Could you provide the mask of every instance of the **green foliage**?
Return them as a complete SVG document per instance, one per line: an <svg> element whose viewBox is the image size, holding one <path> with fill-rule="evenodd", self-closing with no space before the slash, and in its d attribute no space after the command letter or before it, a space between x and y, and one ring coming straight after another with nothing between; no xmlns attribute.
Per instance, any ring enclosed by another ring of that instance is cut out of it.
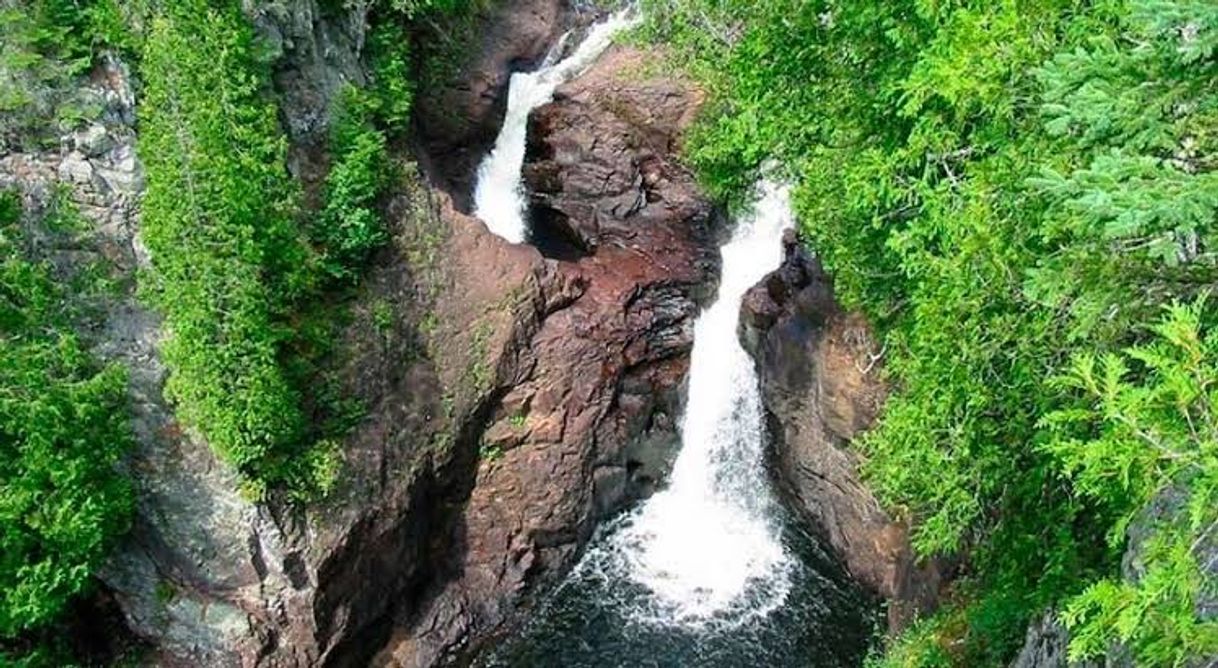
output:
<svg viewBox="0 0 1218 668"><path fill-rule="evenodd" d="M400 23L393 21L384 21L372 27L368 40L368 50L370 54L370 72L373 79L364 104L369 107L367 114L376 120L378 124L390 133L399 133L405 130L410 117L415 95L415 89L409 36Z"/></svg>
<svg viewBox="0 0 1218 668"><path fill-rule="evenodd" d="M153 271L144 287L165 316L169 335L162 352L172 371L167 390L178 406L178 417L201 433L216 450L251 482L252 494L261 494L268 484L325 485L326 481L311 481L304 472L312 470L301 398L279 363L283 345L289 334L282 320L296 302L314 289L317 280L314 257L294 222L299 190L285 170L286 144L278 125L275 108L261 98L260 87L269 76L253 58L252 32L234 4L179 0L165 5L150 21L141 68L146 86L140 148L149 176L143 207L144 238L153 257Z"/></svg>
<svg viewBox="0 0 1218 668"><path fill-rule="evenodd" d="M120 367L97 365L71 330L73 315L61 286L48 265L33 258L18 199L12 194L0 194L0 491L0 638L9 638L53 622L73 598L89 587L93 573L116 538L126 530L134 506L130 483L115 468L132 441L126 399L126 375Z"/></svg>
<svg viewBox="0 0 1218 668"><path fill-rule="evenodd" d="M430 12L447 12L454 13L469 4L471 0L388 0L389 7L394 11L402 14L408 18L415 18Z"/></svg>
<svg viewBox="0 0 1218 668"><path fill-rule="evenodd" d="M1073 403L1072 389L1056 381L1076 352L1106 353L1143 340L1163 305L1201 295L1218 280L1213 238L1218 208L1218 60L1215 53L1218 6L1203 0L1021 0L1017 2L653 0L646 5L649 36L672 45L676 61L701 81L711 94L709 108L687 143L687 156L712 192L730 201L745 192L766 160L777 157L794 180L802 235L834 275L839 296L847 305L864 310L884 333L886 372L896 388L877 427L858 443L867 477L885 505L913 523L915 545L922 555L964 553L969 564L966 595L954 607L952 665L1001 665L1010 659L1028 622L1043 609L1081 594L1116 571L1130 509L1146 503L1102 476L1092 483L1048 444L1057 438L1044 418ZM1145 624L1135 645L1179 646L1167 624ZM1075 619L1100 620L1079 633L1113 626L1094 604L1075 603ZM922 629L892 650L921 656L930 633ZM1189 610L1158 597L1178 630ZM1184 587L1185 568L1173 566L1166 586ZM1180 564L1168 551L1150 552L1152 563ZM1098 648L1083 635L1076 642L1076 653ZM1129 382L1151 372L1138 367ZM891 665L934 665L912 660Z"/></svg>
<svg viewBox="0 0 1218 668"><path fill-rule="evenodd" d="M1218 524L1218 423L1212 410L1218 405L1218 330L1202 328L1203 302L1188 306L1173 306L1154 330L1157 337L1150 343L1098 358L1081 352L1057 383L1083 398L1079 405L1053 411L1044 420L1056 436L1043 447L1058 458L1078 493L1091 497L1115 511L1109 540L1121 545L1132 522L1149 524L1150 535L1134 547L1144 568L1134 583L1114 577L1099 581L1067 603L1065 618L1074 635L1070 656L1076 660L1102 655L1115 640L1131 648L1140 665L1184 665L1190 657L1218 655L1218 621L1202 622L1195 617L1203 580L1198 564L1198 549L1207 549L1210 560L1218 553L1218 536L1211 536ZM1148 515L1146 510L1170 498L1170 507L1156 517Z"/></svg>

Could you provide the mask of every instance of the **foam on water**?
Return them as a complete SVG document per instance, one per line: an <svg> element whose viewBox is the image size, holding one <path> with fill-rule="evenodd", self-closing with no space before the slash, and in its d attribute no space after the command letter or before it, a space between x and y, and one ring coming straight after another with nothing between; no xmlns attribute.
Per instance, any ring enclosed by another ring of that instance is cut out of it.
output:
<svg viewBox="0 0 1218 668"><path fill-rule="evenodd" d="M729 242L722 247L722 277L716 301L697 319L690 371L688 401L681 424L682 444L669 485L609 528L603 539L595 541L577 569L583 577L594 571L598 578L625 577L645 587L652 595L646 609L634 611L634 618L686 626L741 623L770 613L786 601L793 571L800 563L782 543L778 508L764 469L764 422L755 365L736 338L743 294L782 262L782 233L793 225L788 186L763 180L751 211L741 218Z"/></svg>
<svg viewBox="0 0 1218 668"><path fill-rule="evenodd" d="M513 243L523 243L529 230L526 223L527 201L521 174L524 160L528 117L532 110L552 100L555 88L586 70L608 47L617 33L634 25L639 21L638 14L630 7L614 14L591 28L582 42L568 57L559 60L557 54L561 52L566 36L554 48L538 70L514 73L510 79L506 114L499 134L492 150L479 166L474 195L475 215L486 223L492 232Z"/></svg>

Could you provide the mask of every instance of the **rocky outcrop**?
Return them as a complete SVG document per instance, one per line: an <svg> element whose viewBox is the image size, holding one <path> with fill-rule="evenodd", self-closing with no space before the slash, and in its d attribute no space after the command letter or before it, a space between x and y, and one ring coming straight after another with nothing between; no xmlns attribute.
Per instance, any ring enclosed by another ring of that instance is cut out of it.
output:
<svg viewBox="0 0 1218 668"><path fill-rule="evenodd" d="M275 63L274 81L285 123L284 127L297 145L325 139L334 105L345 85L364 85L366 77L361 59L368 25L369 2L327 3L321 0L243 0L243 8L250 17L268 52L267 57Z"/></svg>
<svg viewBox="0 0 1218 668"><path fill-rule="evenodd" d="M115 600L132 631L151 642L150 662L168 666L283 666L362 665L387 631L390 614L422 578L438 503L449 483L439 477L448 456L446 435L459 429L465 414L444 412L433 364L421 353L417 323L423 322L427 276L417 276L413 255L419 247L409 231L439 228L438 211L422 186L401 195L393 206L401 243L409 244L409 258L387 253L352 308L354 317L332 368L338 392L368 407L368 414L345 444L342 485L326 503L305 511L253 503L242 494L239 478L198 438L182 429L162 391L167 373L157 354L161 324L134 297L135 272L148 261L139 239L138 205L144 176L135 152L135 89L125 65L108 57L81 85L81 94L103 107L95 122L63 138L59 149L0 155L0 188L18 187L32 213L51 207L61 191L82 215L89 228L65 245L49 236L47 256L65 276L103 260L120 292L100 300L96 318L80 325L98 355L128 367L136 447L126 461L137 491L135 527L102 570L106 600ZM312 80L313 87L285 89L282 107L295 147L319 134L340 82L358 69L358 26L349 33L321 21L317 3L254 3L248 8L263 30L278 36L283 52L278 75Z"/></svg>
<svg viewBox="0 0 1218 668"><path fill-rule="evenodd" d="M437 435L455 429L456 419L434 419L442 413L431 362L417 354L418 288L409 264L388 260L376 270L360 300L334 372L343 392L371 409L344 448L343 485L324 507L302 512L254 504L242 495L239 480L199 439L181 429L162 391L166 372L157 355L161 322L134 299L134 274L147 260L138 237L138 204L144 177L135 153L135 89L123 63L108 58L83 84L83 93L104 107L94 123L64 138L60 149L0 156L0 187L18 187L25 195L27 210L47 208L61 189L90 225L80 241L49 251L49 257L65 274L104 259L122 293L102 301L96 320L82 325L97 354L128 367L137 445L127 461L138 496L134 529L99 574L134 632L153 643L151 662L169 666L300 666L356 664L377 648L361 646L420 576L436 501L438 461L446 459ZM250 12L274 11L285 57L280 76L298 72L317 86L287 90L283 107L293 136L305 140L323 127L331 96L359 61L329 36L335 27L316 24L316 3L292 3L279 9L261 2ZM438 223L427 194L420 190L402 195L396 205L401 228L432 229Z"/></svg>
<svg viewBox="0 0 1218 668"><path fill-rule="evenodd" d="M449 455L445 435L460 428L461 415L447 416L441 407L438 377L430 360L420 353L416 323L423 321L419 280L404 257L399 263L391 252L368 280L340 346L344 354L333 362L337 391L367 408L367 414L343 446L341 485L324 503L303 509L253 503L242 495L240 481L201 441L179 427L160 391L164 373L156 358L157 321L116 313L108 320L120 329L140 325L148 335L133 342L148 367L147 383L135 378L138 447L129 460L138 495L137 524L102 574L136 633L152 642L158 666L286 666L361 665L377 646L366 647L409 591L429 575L423 570L438 504L446 485L438 476ZM422 188L398 198L398 229L432 229L440 223Z"/></svg>
<svg viewBox="0 0 1218 668"><path fill-rule="evenodd" d="M838 308L830 282L817 260L809 256L792 232L784 240L786 258L783 265L747 293L742 307L741 338L756 360L774 440L777 475L797 510L810 520L842 558L852 575L888 601L889 628L898 630L910 621L914 613L934 606L942 574L937 563L918 565L911 549L907 526L890 518L859 478L857 456L849 450L849 441L874 421L886 391L877 371L880 356L864 318Z"/></svg>
<svg viewBox="0 0 1218 668"><path fill-rule="evenodd" d="M555 94L555 103L538 109L531 117L525 174L532 196L532 242L546 255L568 259L596 253L602 243L621 244L663 228L663 222L705 216L706 201L689 182L688 174L674 166L671 158L678 150L675 129L691 123L701 96L679 80L650 80L643 84L614 79L642 71L647 62L641 53L617 49L604 55L599 66L582 76L577 85L560 87ZM633 242L638 246L651 240L644 238Z"/></svg>
<svg viewBox="0 0 1218 668"><path fill-rule="evenodd" d="M363 666L379 650L381 663L426 665L455 656L511 622L524 596L563 572L589 537L597 519L650 492L676 446L675 420L699 301L709 294L715 272L714 211L670 153L701 98L688 86L624 76L642 57L619 50L540 112L531 137L530 182L538 191L537 216L579 229L580 251L563 259L504 242L455 207L452 198L409 178L388 207L394 240L364 281L329 368L335 391L365 407L364 416L343 443L341 485L325 503L303 508L280 503L255 503L242 494L240 480L197 436L182 428L162 392L167 373L157 355L162 323L134 299L134 273L148 260L138 240L138 203L144 181L134 149L134 89L122 64L109 60L89 83L107 104L100 122L64 139L62 150L0 156L0 186L19 185L33 206L46 206L61 183L92 226L87 245L56 249L55 260L73 268L98 256L112 261L125 293L107 302L90 335L98 354L129 366L137 447L128 460L138 494L135 526L100 575L131 629L152 645L148 661L160 666ZM250 2L245 9L280 57L275 78L299 176L325 164L312 159L341 83L358 79L365 7L332 15L312 0L300 3ZM429 112L469 123L460 142L494 127L509 69L541 55L576 14L557 1L521 0L496 9L467 87L437 94L457 106L420 111L424 145L450 140ZM441 150L433 164L460 164Z"/></svg>
<svg viewBox="0 0 1218 668"><path fill-rule="evenodd" d="M364 61L364 52L373 2L328 2L324 0L242 0L242 9L252 23L269 60L275 64L272 69L273 91L277 101L283 127L289 138L288 167L304 186L306 202L317 205L321 186L329 167L329 129L345 88L363 86L368 79Z"/></svg>
<svg viewBox="0 0 1218 668"><path fill-rule="evenodd" d="M692 177L672 160L670 151L700 98L694 91L666 82L623 79L642 55L619 50L604 58L588 75L560 88L554 103L538 109L530 134L531 155L526 170L528 184L537 192L535 218L561 206L571 226L586 234L587 252L564 258L545 258L534 248L507 244L473 220L454 211L454 295L488 291L501 301L485 314L514 313L513 335L479 337L482 325L466 320L459 329L474 334L455 339L457 346L476 345L481 338L507 349L494 371L474 484L448 539L447 578L435 588L427 606L415 615L403 610L402 628L378 660L381 665L425 666L469 648L512 621L523 596L552 581L569 567L591 534L596 520L649 492L653 482L663 475L676 444L675 421L699 302L709 294L717 259L712 232L715 209L699 195ZM632 203L627 206L568 206L601 198ZM622 110L649 107L648 116L632 116ZM517 275L515 288L501 277Z"/></svg>

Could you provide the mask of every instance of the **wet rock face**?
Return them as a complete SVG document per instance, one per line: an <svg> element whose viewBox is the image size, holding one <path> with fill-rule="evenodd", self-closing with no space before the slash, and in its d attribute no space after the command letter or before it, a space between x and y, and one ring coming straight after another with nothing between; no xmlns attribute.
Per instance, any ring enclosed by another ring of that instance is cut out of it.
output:
<svg viewBox="0 0 1218 668"><path fill-rule="evenodd" d="M565 259L546 258L535 248L508 245L464 215L462 264L471 263L470 285L506 270L502 250L495 265L478 259L499 247L513 248L513 262L529 264L520 287L514 289L515 333L507 345L479 441L474 485L452 530L445 580L432 591L429 604L416 614L402 616L403 625L379 660L380 665L425 666L478 646L488 635L511 627L523 596L548 584L570 567L599 519L650 492L654 482L666 474L678 442L675 425L700 303L709 296L717 266L713 209L669 152L700 100L695 91L661 81L623 83L630 66L642 58L637 52L612 51L584 76L561 88L553 103L539 109L529 140L535 148L525 172L543 207L569 194L569 221L589 240L585 251ZM622 116L622 108L641 109L662 98L666 105L650 117ZM608 173L622 176L614 193L596 191L590 185ZM615 199L634 203L619 207L606 203Z"/></svg>
<svg viewBox="0 0 1218 668"><path fill-rule="evenodd" d="M823 535L844 561L853 576L889 601L889 627L896 631L911 621L913 613L934 606L941 578L938 564L916 565L906 526L891 520L859 478L856 457L848 448L849 440L874 421L886 391L876 372L880 354L861 315L845 313L836 305L831 283L816 260L809 256L791 232L784 240L786 256L783 266L745 294L740 335L745 346L757 361L764 403L770 419L778 479L796 507Z"/></svg>

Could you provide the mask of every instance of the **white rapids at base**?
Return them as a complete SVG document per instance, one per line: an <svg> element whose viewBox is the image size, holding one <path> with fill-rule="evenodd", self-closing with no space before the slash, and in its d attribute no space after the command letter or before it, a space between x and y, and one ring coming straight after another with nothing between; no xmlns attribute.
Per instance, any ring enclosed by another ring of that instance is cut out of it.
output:
<svg viewBox="0 0 1218 668"><path fill-rule="evenodd" d="M555 61L565 41L565 36L536 71L514 73L510 79L506 114L499 134L492 150L479 166L474 195L475 215L486 223L490 231L512 243L525 242L528 230L526 222L527 200L522 180L522 169L525 155L527 123L532 110L551 101L556 87L585 71L608 48L616 34L638 23L640 17L631 7L616 13L590 28L587 35L571 55L564 59Z"/></svg>
<svg viewBox="0 0 1218 668"><path fill-rule="evenodd" d="M764 423L755 365L736 337L743 294L782 263L782 234L793 225L788 186L765 181L758 185L755 205L739 222L729 242L722 247L722 277L716 301L697 320L692 354L688 399L681 425L682 442L669 485L609 528L608 533L594 543L576 570L580 575L606 579L623 577L646 587L654 599L646 610L636 610L633 618L648 622L698 626L709 623L741 623L773 612L785 602L798 561L783 545L777 505L764 469Z"/></svg>

